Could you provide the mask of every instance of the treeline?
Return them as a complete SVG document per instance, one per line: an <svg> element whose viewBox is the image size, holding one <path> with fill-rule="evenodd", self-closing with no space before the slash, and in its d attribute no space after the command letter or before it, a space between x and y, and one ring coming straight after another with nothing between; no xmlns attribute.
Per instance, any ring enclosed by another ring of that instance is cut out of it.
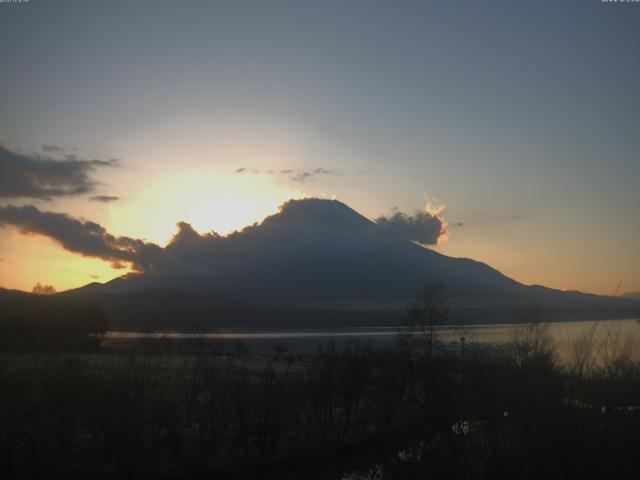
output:
<svg viewBox="0 0 640 480"><path fill-rule="evenodd" d="M95 303L50 295L17 294L3 294L0 298L0 350L7 351L91 351L99 348L107 328L106 318L101 308Z"/></svg>
<svg viewBox="0 0 640 480"><path fill-rule="evenodd" d="M469 345L446 348L428 334L386 350L376 350L365 344L353 343L340 350L329 344L310 358L223 355L195 335L190 351L172 349L170 344L156 341L142 348L96 354L0 356L0 474L1 478L185 478L250 479L254 478L405 479L442 478L446 479L635 478L640 430L640 369L638 363L621 350L602 357L600 348L583 348L573 361L559 366L548 334L541 325L520 327L506 346L490 350Z"/></svg>

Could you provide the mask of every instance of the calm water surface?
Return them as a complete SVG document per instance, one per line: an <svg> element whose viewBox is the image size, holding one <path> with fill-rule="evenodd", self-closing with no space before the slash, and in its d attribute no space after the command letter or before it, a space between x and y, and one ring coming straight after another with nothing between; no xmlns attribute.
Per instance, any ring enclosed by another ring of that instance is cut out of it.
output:
<svg viewBox="0 0 640 480"><path fill-rule="evenodd" d="M291 354L314 354L320 345L332 342L338 347L354 340L368 342L381 346L393 344L399 331L398 327L365 327L360 328L321 330L279 331L262 332L258 331L227 331L200 333L195 337L193 333L173 332L156 332L152 333L112 331L107 334L107 344L144 340L191 341L196 337L200 340L222 343L230 348L241 342L254 354L272 353L276 347L281 347ZM638 356L640 341L640 322L634 319L622 320L582 321L558 322L547 324L561 359L574 353L576 349L589 342L597 349L604 348L629 351ZM492 345L504 343L511 340L517 325L513 324L494 324L492 325L474 325L439 329L442 341L453 345L460 344L463 336L467 345Z"/></svg>

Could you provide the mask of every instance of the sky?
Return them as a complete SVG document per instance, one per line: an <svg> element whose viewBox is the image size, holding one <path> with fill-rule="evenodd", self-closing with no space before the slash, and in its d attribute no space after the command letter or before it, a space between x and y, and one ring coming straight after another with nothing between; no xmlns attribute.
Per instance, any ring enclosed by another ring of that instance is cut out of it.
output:
<svg viewBox="0 0 640 480"><path fill-rule="evenodd" d="M0 3L0 171L0 212L0 287L30 290L38 281L62 290L116 277L127 271L109 262L72 253L50 237L26 232L7 218L9 207L35 206L40 212L55 212L98 225L110 234L164 245L176 231L176 222L187 221L198 231L226 233L263 219L287 199L309 197L337 198L371 219L397 210L408 213L438 207L449 232L431 247L443 254L480 260L523 283L609 294L619 291L640 291L640 91L640 2L576 1L322 1L100 1L32 0L21 3Z"/></svg>

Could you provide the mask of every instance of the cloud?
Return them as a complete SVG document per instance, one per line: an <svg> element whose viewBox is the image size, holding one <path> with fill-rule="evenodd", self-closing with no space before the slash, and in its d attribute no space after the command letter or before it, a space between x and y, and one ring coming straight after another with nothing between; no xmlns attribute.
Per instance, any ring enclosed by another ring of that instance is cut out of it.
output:
<svg viewBox="0 0 640 480"><path fill-rule="evenodd" d="M55 159L51 157L19 153L8 149L0 145L0 198L35 198L45 200L50 200L55 197L78 195L89 193L93 191L98 183L93 179L93 175L97 169L117 166L118 160L91 160L78 158L75 154L66 155L64 159Z"/></svg>
<svg viewBox="0 0 640 480"><path fill-rule="evenodd" d="M259 174L263 173L259 170L247 167L240 167L235 170L234 173L240 174L247 173ZM270 172L266 172L264 173L268 173Z"/></svg>
<svg viewBox="0 0 640 480"><path fill-rule="evenodd" d="M303 183L313 178L313 174L310 172L300 172L290 177L290 180L294 182Z"/></svg>
<svg viewBox="0 0 640 480"><path fill-rule="evenodd" d="M150 242L124 236L117 237L111 234L102 226L94 222L77 219L63 213L41 211L34 206L26 206L18 207L10 205L0 208L0 226L11 225L18 228L23 234L43 235L59 243L65 250L88 257L101 259L111 263L112 268L119 269L131 268L135 272L172 274L201 272L202 268L196 265L190 265L170 256L162 247Z"/></svg>
<svg viewBox="0 0 640 480"><path fill-rule="evenodd" d="M120 197L116 196L98 195L97 196L93 196L88 199L91 201L100 202L104 203L108 203L116 201L120 199Z"/></svg>
<svg viewBox="0 0 640 480"><path fill-rule="evenodd" d="M22 233L42 235L51 238L61 245L66 250L88 257L98 258L115 263L130 263L135 270L143 271L149 268L149 252L144 250L153 249L153 244L149 244L142 241L125 237L116 237L108 233L105 228L93 222L79 220L62 213L47 212L41 211L34 206L27 206L17 207L10 205L0 208L0 226L11 225L19 228Z"/></svg>
<svg viewBox="0 0 640 480"><path fill-rule="evenodd" d="M396 237L409 239L425 245L436 245L440 239L446 238L447 233L446 229L447 225L443 217L444 207L435 208L428 204L426 208L422 211L418 211L413 215L408 215L393 208L391 216L382 216L374 220L378 229L388 234Z"/></svg>
<svg viewBox="0 0 640 480"><path fill-rule="evenodd" d="M214 232L210 232L202 235L196 231L189 223L181 221L176 224L178 229L177 233L173 236L168 245L185 244L187 245L196 243L205 238L211 237L212 238L221 238L218 234Z"/></svg>
<svg viewBox="0 0 640 480"><path fill-rule="evenodd" d="M339 173L335 170L328 169L322 168L316 168L309 170L297 170L293 171L291 170L286 170L289 180L293 182L302 183L313 180L318 176L324 176Z"/></svg>
<svg viewBox="0 0 640 480"><path fill-rule="evenodd" d="M41 148L42 148L42 150L48 153L61 153L65 151L65 148L62 147L54 144L43 144Z"/></svg>
<svg viewBox="0 0 640 480"><path fill-rule="evenodd" d="M297 183L302 183L313 180L316 176L339 174L338 170L322 168L304 169L282 169L278 171L270 170L262 171L247 167L240 167L233 172L239 174L249 173L269 175L277 175L289 181Z"/></svg>

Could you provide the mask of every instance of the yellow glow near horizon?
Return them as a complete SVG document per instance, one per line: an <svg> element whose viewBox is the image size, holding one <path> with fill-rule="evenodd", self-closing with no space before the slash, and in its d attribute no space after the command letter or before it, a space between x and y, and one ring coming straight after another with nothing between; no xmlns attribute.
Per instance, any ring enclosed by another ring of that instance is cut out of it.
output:
<svg viewBox="0 0 640 480"><path fill-rule="evenodd" d="M266 174L234 173L232 169L222 172L210 169L200 168L173 171L150 177L139 183L145 187L129 194L127 199L112 205L80 205L73 215L101 224L112 234L145 239L164 246L176 232L176 222L187 221L199 232L215 231L220 234L226 234L254 223L277 211L280 205L289 199L305 197L303 193L278 183L277 178ZM29 291L38 282L52 285L59 291L81 286L93 281L106 282L130 271L113 269L108 262L66 251L54 241L43 236L20 234L15 228L7 227L8 236L3 243L3 258L0 268L0 287Z"/></svg>
<svg viewBox="0 0 640 480"><path fill-rule="evenodd" d="M127 270L118 270L111 268L109 263L99 259L85 257L65 250L54 241L46 237L37 235L23 235L11 228L10 233L11 249L9 257L4 259L0 268L0 287L30 291L37 282L52 285L59 291L81 286L94 281L105 282L124 274Z"/></svg>
<svg viewBox="0 0 640 480"><path fill-rule="evenodd" d="M167 173L145 180L143 188L136 193L133 201L113 206L107 227L112 233L146 239L162 245L166 244L175 232L177 222L182 221L189 223L199 232L215 231L220 234L226 234L262 220L267 216L276 212L280 205L291 198L302 198L304 194L277 183L276 178L265 174L223 172L201 168Z"/></svg>

